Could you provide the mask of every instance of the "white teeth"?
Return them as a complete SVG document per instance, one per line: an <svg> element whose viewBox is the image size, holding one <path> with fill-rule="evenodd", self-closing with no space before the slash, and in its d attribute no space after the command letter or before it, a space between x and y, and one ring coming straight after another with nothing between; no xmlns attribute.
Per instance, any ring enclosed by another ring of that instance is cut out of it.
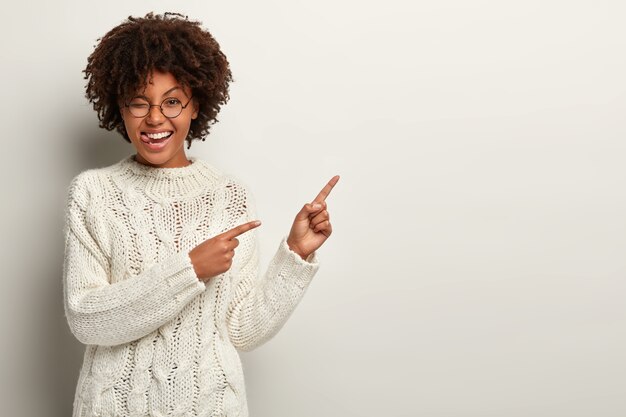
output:
<svg viewBox="0 0 626 417"><path fill-rule="evenodd" d="M170 135L173 132L162 132L160 133L146 133L146 136L150 138L151 139L161 139L166 137Z"/></svg>

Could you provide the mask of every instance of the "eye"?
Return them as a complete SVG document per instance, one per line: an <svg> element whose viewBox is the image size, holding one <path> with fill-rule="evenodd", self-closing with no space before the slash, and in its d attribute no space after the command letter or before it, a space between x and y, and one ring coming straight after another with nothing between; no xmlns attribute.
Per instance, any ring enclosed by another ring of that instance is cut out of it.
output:
<svg viewBox="0 0 626 417"><path fill-rule="evenodd" d="M181 103L181 101L175 98L169 98L164 101L163 105L167 107L176 107L180 105Z"/></svg>
<svg viewBox="0 0 626 417"><path fill-rule="evenodd" d="M127 105L131 108L139 109L143 109L149 107L149 105L146 101L139 99L134 99Z"/></svg>

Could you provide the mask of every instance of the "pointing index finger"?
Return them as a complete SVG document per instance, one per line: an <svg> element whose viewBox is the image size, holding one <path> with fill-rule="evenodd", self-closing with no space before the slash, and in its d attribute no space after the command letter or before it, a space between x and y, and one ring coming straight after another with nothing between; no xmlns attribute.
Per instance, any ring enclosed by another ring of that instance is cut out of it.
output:
<svg viewBox="0 0 626 417"><path fill-rule="evenodd" d="M234 238L246 232L259 226L261 222L257 220L253 221L246 223L242 224L231 229L221 234L221 236L229 240Z"/></svg>
<svg viewBox="0 0 626 417"><path fill-rule="evenodd" d="M315 198L312 202L316 202L320 203L325 201L329 194L340 178L339 175L335 175L324 187Z"/></svg>

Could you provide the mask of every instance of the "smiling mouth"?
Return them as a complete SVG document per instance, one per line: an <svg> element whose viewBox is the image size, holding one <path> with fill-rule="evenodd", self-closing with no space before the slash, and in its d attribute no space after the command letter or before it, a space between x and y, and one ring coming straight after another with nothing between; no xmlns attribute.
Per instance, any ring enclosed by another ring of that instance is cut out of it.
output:
<svg viewBox="0 0 626 417"><path fill-rule="evenodd" d="M174 133L171 131L167 131L165 132L153 133L141 132L141 140L148 143L158 143L165 140L169 138Z"/></svg>

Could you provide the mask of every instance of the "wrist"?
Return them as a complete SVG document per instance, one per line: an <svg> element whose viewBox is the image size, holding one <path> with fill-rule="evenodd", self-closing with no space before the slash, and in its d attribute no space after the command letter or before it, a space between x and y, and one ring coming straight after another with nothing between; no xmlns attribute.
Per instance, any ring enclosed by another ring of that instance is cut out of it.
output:
<svg viewBox="0 0 626 417"><path fill-rule="evenodd" d="M200 277L194 261L194 255L192 254L193 250L192 250L188 252L188 256L193 269L197 279L200 281L203 281Z"/></svg>
<svg viewBox="0 0 626 417"><path fill-rule="evenodd" d="M298 255L304 260L310 255L310 253L306 253L300 249L297 245L293 244L288 238L287 240L287 244L290 250L294 252Z"/></svg>

